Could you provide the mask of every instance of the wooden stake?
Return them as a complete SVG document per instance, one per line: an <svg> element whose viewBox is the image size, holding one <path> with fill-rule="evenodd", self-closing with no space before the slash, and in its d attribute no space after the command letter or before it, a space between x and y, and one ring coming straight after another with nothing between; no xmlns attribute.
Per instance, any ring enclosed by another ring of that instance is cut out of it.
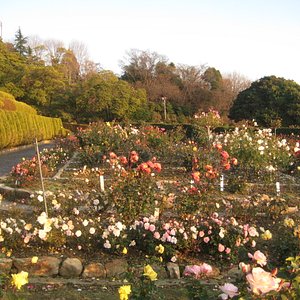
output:
<svg viewBox="0 0 300 300"><path fill-rule="evenodd" d="M39 168L41 183L43 195L44 204L45 208L45 212L48 218L47 200L46 202L46 200L44 184L42 172L41 162L40 158L40 154L38 144L37 138L35 139L36 147L37 158L38 160Z"/></svg>

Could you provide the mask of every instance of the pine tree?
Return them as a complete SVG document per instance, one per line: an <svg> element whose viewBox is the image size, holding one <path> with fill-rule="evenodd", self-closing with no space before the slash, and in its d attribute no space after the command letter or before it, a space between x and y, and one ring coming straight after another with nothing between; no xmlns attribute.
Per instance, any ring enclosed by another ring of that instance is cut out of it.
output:
<svg viewBox="0 0 300 300"><path fill-rule="evenodd" d="M15 40L14 47L17 52L22 56L26 56L28 53L27 40L28 38L23 36L22 32L21 31L20 26L19 28L15 35Z"/></svg>

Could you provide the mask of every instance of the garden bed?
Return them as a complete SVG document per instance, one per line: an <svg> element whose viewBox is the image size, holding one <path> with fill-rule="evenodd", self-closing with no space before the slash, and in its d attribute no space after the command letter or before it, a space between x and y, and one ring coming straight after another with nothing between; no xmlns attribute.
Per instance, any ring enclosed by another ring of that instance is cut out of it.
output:
<svg viewBox="0 0 300 300"><path fill-rule="evenodd" d="M263 143L276 159L269 160L269 154L258 152L253 156L257 146L237 152L238 158L230 155L230 150L236 151L227 144L228 153L225 149L226 143L218 136L206 146L194 141L176 141L157 130L147 129L147 134L130 136L129 130L106 125L80 134L81 144L77 156L63 168L54 172L60 176L44 179L45 193L41 191L41 183L38 179L28 181L24 178L19 178L31 192L28 198L22 197L12 209L6 211L1 223L2 250L3 256L28 257L51 255L66 258L77 258L86 263L97 261L105 264L116 258L129 261L125 278L133 288L132 299L141 299L142 291L153 291L153 296L158 297L159 293L151 279L145 282L145 274L132 272L134 266L158 266L166 271L170 262L180 267L180 277L184 274L197 280L192 289L207 299L216 299L218 292L198 280L206 278L220 286L225 282L238 284L242 277L244 284L240 284L240 296L248 294L245 283L253 271L264 271L266 276L277 267L281 271L277 275L292 282L293 278L288 278L289 262L285 259L292 256L296 261L299 254L299 204L297 159L282 150L278 151L271 145L279 142L269 140L269 132L264 142L261 135L257 139L258 148ZM203 267L204 263L218 272L209 277ZM276 279L268 291L272 295L280 288ZM227 278L235 269L241 278ZM176 148L178 163L170 159ZM281 290L290 296L294 289ZM293 266L295 275L299 271L295 262ZM30 209L23 213L21 204ZM288 175L286 165L293 168ZM240 266L242 262L248 269ZM133 149L134 145L140 152ZM249 168L250 155L252 160ZM65 157L61 151L60 157Z"/></svg>

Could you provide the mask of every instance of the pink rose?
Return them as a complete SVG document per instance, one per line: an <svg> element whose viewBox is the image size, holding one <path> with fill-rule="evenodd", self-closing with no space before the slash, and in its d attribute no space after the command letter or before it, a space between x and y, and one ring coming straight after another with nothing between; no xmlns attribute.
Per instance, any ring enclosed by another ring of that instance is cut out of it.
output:
<svg viewBox="0 0 300 300"><path fill-rule="evenodd" d="M154 224L152 224L149 226L149 230L152 232L156 231L154 230L156 229Z"/></svg>
<svg viewBox="0 0 300 300"><path fill-rule="evenodd" d="M206 274L212 272L213 269L212 268L209 264L204 263L200 265L201 269L200 267L200 272Z"/></svg>
<svg viewBox="0 0 300 300"><path fill-rule="evenodd" d="M198 278L202 275L205 275L213 271L212 267L208 264L204 263L200 265L189 265L185 267L183 274L185 276L192 276L196 278Z"/></svg>
<svg viewBox="0 0 300 300"><path fill-rule="evenodd" d="M225 246L221 244L218 245L218 250L219 252L223 252L225 250Z"/></svg>
<svg viewBox="0 0 300 300"><path fill-rule="evenodd" d="M203 241L206 243L208 243L210 240L210 238L208 237L204 237Z"/></svg>
<svg viewBox="0 0 300 300"><path fill-rule="evenodd" d="M252 237L259 236L259 235L255 227L250 227L248 230L249 235Z"/></svg>
<svg viewBox="0 0 300 300"><path fill-rule="evenodd" d="M243 273L249 273L251 270L251 266L248 264L246 264L242 262L239 263L239 268L241 269Z"/></svg>
<svg viewBox="0 0 300 300"><path fill-rule="evenodd" d="M222 298L223 299L233 298L239 294L238 292L238 288L234 285L230 283L225 283L224 285L219 287L220 289L224 294L220 295Z"/></svg>
<svg viewBox="0 0 300 300"><path fill-rule="evenodd" d="M154 235L153 235L155 239L159 239L160 237L160 233L156 231L155 233L154 231Z"/></svg>
<svg viewBox="0 0 300 300"><path fill-rule="evenodd" d="M205 233L204 231L200 231L199 234L200 237L204 237Z"/></svg>
<svg viewBox="0 0 300 300"><path fill-rule="evenodd" d="M255 261L261 266L265 266L267 263L267 259L266 257L261 251L257 250L253 255L250 253L248 253L248 257Z"/></svg>
<svg viewBox="0 0 300 300"><path fill-rule="evenodd" d="M257 295L264 294L274 290L278 290L280 285L281 279L279 278L273 277L271 273L264 271L261 267L257 267L252 269L252 272L245 276L248 282L253 293Z"/></svg>

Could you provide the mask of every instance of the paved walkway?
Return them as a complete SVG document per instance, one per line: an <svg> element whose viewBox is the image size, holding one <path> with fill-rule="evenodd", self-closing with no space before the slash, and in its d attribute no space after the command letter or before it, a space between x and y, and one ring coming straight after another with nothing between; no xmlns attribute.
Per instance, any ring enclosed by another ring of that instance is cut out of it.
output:
<svg viewBox="0 0 300 300"><path fill-rule="evenodd" d="M9 174L13 166L17 165L21 161L23 157L26 159L31 159L35 154L35 144L24 146L23 146L11 149L0 151L0 177ZM39 143L39 150L41 151L46 148L53 148L55 142L51 141L45 141Z"/></svg>

